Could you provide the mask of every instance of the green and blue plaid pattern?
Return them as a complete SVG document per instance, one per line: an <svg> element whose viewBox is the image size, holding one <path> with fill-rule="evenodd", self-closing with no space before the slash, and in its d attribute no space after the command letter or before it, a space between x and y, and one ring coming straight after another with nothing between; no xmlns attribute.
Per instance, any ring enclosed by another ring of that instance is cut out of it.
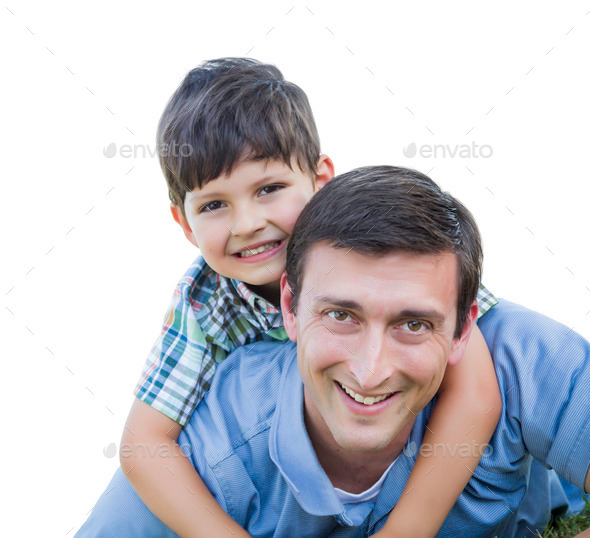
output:
<svg viewBox="0 0 590 538"><path fill-rule="evenodd" d="M230 352L241 346L262 340L287 340L281 315L278 309L248 289L244 283L224 277L215 273L200 256L191 266L175 289L171 305L166 315L160 335L149 355L134 393L139 398L183 426L188 422L193 411L208 389L218 363L222 362Z"/></svg>
<svg viewBox="0 0 590 538"><path fill-rule="evenodd" d="M478 292L477 296L477 300L479 309L478 315L478 319L482 316L494 306L498 304L498 300L484 285L480 283Z"/></svg>

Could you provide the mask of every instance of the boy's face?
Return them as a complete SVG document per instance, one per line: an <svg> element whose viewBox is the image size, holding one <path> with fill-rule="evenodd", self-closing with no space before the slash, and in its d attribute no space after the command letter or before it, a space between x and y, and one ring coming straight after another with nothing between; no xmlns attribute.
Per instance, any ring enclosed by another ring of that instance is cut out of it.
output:
<svg viewBox="0 0 590 538"><path fill-rule="evenodd" d="M223 175L188 193L184 201L185 217L177 207L172 208L174 218L182 227L188 239L201 250L202 255L212 269L224 276L240 280L248 284L261 287L262 293L266 288L271 295L278 290L280 277L285 268L287 243L298 215L317 189L333 176L333 166L329 158L321 156L318 168L318 175L315 182L294 163L292 169L281 161L244 161L238 164L229 175Z"/></svg>

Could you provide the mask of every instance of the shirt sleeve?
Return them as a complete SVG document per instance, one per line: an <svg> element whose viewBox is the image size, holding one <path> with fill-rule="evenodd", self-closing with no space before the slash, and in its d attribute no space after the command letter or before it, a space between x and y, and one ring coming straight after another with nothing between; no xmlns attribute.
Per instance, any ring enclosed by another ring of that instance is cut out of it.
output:
<svg viewBox="0 0 590 538"><path fill-rule="evenodd" d="M140 379L134 391L135 396L183 426L188 422L193 411L208 389L216 367L216 363L225 358L225 350L217 349L214 357L211 343L208 343L203 332L196 319L189 297L185 297L181 287L176 288L170 308L166 315L161 332L147 359Z"/></svg>
<svg viewBox="0 0 590 538"><path fill-rule="evenodd" d="M512 464L521 456L520 446L544 466L551 468L568 481L583 489L590 462L590 343L569 328L542 315L504 300L478 323L492 352L500 386L503 393L503 415L494 436L503 438L496 448L506 457L512 453Z"/></svg>

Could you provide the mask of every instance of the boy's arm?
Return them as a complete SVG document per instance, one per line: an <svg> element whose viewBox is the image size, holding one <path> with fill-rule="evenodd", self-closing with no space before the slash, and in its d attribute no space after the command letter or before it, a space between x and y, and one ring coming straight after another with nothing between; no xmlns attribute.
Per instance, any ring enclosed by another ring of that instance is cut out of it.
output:
<svg viewBox="0 0 590 538"><path fill-rule="evenodd" d="M202 480L188 458L176 442L182 428L179 424L139 399L135 399L128 417L121 442L120 459L122 470L137 493L149 509L165 524L175 532L183 537L238 536L249 536L219 505Z"/></svg>
<svg viewBox="0 0 590 538"><path fill-rule="evenodd" d="M475 326L462 359L456 365L448 367L438 393L438 399L430 418L416 462L400 499L384 526L376 535L396 537L415 536L423 537L436 535L454 504L470 479L499 420L502 404L492 360L487 346L479 329Z"/></svg>

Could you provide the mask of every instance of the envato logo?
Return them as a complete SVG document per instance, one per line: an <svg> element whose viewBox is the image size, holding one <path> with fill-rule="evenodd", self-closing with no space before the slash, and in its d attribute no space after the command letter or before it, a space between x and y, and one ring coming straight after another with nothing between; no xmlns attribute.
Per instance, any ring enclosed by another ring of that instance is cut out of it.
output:
<svg viewBox="0 0 590 538"><path fill-rule="evenodd" d="M451 445L445 443L425 444L418 446L416 442L412 441L407 443L403 450L404 455L412 458L418 454L424 457L454 457L456 456L464 458L479 457L490 457L493 453L493 448L490 444L462 443ZM153 445L135 444L131 445L127 444L122 445L118 451L116 443L113 442L103 448L103 453L106 458L114 458L118 452L121 458L152 458L156 457L173 458L181 456L177 451L173 451L168 444L157 444ZM189 443L180 445L185 456L191 457L192 452L192 447Z"/></svg>
<svg viewBox="0 0 590 538"><path fill-rule="evenodd" d="M135 444L131 445L123 443L117 451L117 444L113 442L103 448L103 455L107 458L114 458L118 453L121 458L152 458L156 457L173 458L181 456L177 451L171 450L170 446L166 444L157 444L153 445ZM188 444L179 445L185 455L190 457L192 453L192 446Z"/></svg>
<svg viewBox="0 0 590 538"><path fill-rule="evenodd" d="M493 452L493 448L490 444L462 443L451 445L445 443L423 444L418 447L414 441L407 443L403 450L404 455L408 457L413 457L419 454L424 457L454 457L456 456L464 458L478 457L478 458L491 456Z"/></svg>
<svg viewBox="0 0 590 538"><path fill-rule="evenodd" d="M118 155L123 158L152 158L157 156L164 157L189 157L194 151L193 147L189 144L184 143L180 144L174 142L170 144L164 144L158 148L156 146L152 146L141 144L131 145L129 144L117 145L114 141L103 148L103 155L108 158L112 158Z"/></svg>
<svg viewBox="0 0 590 538"><path fill-rule="evenodd" d="M433 145L428 144L418 145L414 142L403 148L403 155L408 158L412 158L418 155L424 158L456 158L490 158L493 154L493 150L492 146L485 144L481 146L475 143L458 145L441 145L443 144Z"/></svg>

